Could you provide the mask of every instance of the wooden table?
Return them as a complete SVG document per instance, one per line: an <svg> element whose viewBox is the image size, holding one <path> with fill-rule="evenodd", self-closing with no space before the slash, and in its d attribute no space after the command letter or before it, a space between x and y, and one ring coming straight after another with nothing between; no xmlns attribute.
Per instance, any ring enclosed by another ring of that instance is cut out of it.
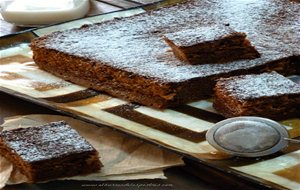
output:
<svg viewBox="0 0 300 190"><path fill-rule="evenodd" d="M164 180L160 179L150 180L113 181L103 182L79 181L56 181L40 184L25 184L6 186L3 190L27 190L31 189L42 190L46 189L53 190L63 190L70 189L74 190L85 189L131 189L137 189L142 190L147 189L182 190L180 189L191 190L195 189L200 190L213 190L222 188L227 189L239 189L243 186L243 189L255 189L250 185L245 187L243 182L237 180L229 174L227 175L221 174L210 168L204 165L199 167L199 170L195 170L195 168L191 163L186 166L167 169L165 173L168 178ZM3 119L6 117L30 114L60 114L60 113L17 98L13 96L0 92L0 124L3 123ZM139 6L143 3L134 3L133 1L117 0L111 0L101 1L91 0L92 5L88 15L92 15L110 12L133 7ZM22 31L29 28L18 27L13 24L5 22L1 16L0 21L0 37ZM147 3L148 2L153 2L153 0L139 0L139 2ZM192 168L194 172L190 172Z"/></svg>

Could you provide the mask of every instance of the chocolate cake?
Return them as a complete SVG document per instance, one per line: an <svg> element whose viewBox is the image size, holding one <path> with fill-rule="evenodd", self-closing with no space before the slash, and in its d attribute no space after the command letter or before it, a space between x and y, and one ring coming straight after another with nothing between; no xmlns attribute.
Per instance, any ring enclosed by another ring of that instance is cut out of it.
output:
<svg viewBox="0 0 300 190"><path fill-rule="evenodd" d="M300 117L300 85L275 72L267 73L253 75L243 75L219 79L216 85L213 106L217 111L225 117L250 116L258 116L265 117L277 120L295 117Z"/></svg>
<svg viewBox="0 0 300 190"><path fill-rule="evenodd" d="M257 2L241 1L237 4L235 0L220 0L216 1L206 0L196 0L185 3L144 13L129 17L116 19L97 24L85 25L80 28L57 32L33 40L31 45L34 60L39 67L66 80L98 90L103 91L113 96L156 108L163 108L198 100L212 95L216 79L229 76L270 71L274 70L285 75L296 73L299 63L299 42L298 28L300 4L291 1L264 0ZM249 60L239 60L224 64L212 64L190 65L183 62L176 58L170 50L169 46L163 39L164 35L187 29L216 25L227 22L233 30L245 32L247 37L260 53L262 57Z"/></svg>
<svg viewBox="0 0 300 190"><path fill-rule="evenodd" d="M242 32L238 32L234 30L228 26L222 25L213 25L211 26L206 26L178 31L164 36L164 40L169 44L172 49L174 54L177 58L190 64L197 64L220 63L224 63L236 60L243 59L255 59L261 56L246 38L246 34Z"/></svg>
<svg viewBox="0 0 300 190"><path fill-rule="evenodd" d="M99 160L98 153L91 145L64 121L50 123L40 126L35 127L14 129L0 132L0 154L12 162L14 166L18 168L28 179L29 182L34 182L48 180L63 177L67 177L95 172L100 170L101 164Z"/></svg>

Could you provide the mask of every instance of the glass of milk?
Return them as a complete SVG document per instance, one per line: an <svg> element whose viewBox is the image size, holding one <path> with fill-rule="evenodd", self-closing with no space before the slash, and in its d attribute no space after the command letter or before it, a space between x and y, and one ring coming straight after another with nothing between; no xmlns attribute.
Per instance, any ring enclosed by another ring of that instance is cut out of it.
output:
<svg viewBox="0 0 300 190"><path fill-rule="evenodd" d="M8 22L13 23L20 26L32 26L52 24L75 19L80 18L84 16L88 13L89 9L89 0L0 0L1 12L3 18Z"/></svg>

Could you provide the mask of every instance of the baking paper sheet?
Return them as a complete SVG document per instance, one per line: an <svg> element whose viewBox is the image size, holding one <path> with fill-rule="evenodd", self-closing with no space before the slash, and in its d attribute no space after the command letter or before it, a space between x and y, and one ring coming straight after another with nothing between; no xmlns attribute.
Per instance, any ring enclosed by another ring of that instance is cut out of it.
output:
<svg viewBox="0 0 300 190"><path fill-rule="evenodd" d="M183 162L180 156L160 149L154 146L142 142L136 139L117 132L105 127L98 127L94 125L65 116L51 115L28 115L19 117L7 118L2 126L4 130L10 130L15 128L24 127L36 126L55 121L64 120L68 123L94 146L100 153L100 159L104 166L99 172L84 176L77 176L70 178L58 179L61 180L66 180L70 179L75 180L97 180L101 181L108 180L119 180L146 179L165 178L163 174L163 169L174 166L183 165ZM0 156L0 187L2 187L6 184L16 184L26 182L26 178L8 161L4 158Z"/></svg>

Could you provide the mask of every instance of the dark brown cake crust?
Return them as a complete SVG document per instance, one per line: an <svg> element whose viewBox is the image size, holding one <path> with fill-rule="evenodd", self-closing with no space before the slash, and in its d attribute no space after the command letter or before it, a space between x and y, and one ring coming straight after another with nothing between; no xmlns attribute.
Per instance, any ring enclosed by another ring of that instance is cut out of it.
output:
<svg viewBox="0 0 300 190"><path fill-rule="evenodd" d="M91 145L64 121L59 121L46 124L38 127L22 128L0 132L0 154L2 155L10 161L27 177L29 182L34 182L48 180L63 177L67 177L91 173L100 170L102 165L99 160L98 153Z"/></svg>
<svg viewBox="0 0 300 190"><path fill-rule="evenodd" d="M216 85L213 106L220 114L227 118L241 116L258 116L265 117L277 120L295 117L300 117L300 85L297 84L281 75L274 72L271 73L265 73L257 75L245 75L219 79Z"/></svg>
<svg viewBox="0 0 300 190"><path fill-rule="evenodd" d="M212 25L210 26L205 26L197 28L186 29L173 33L164 35L164 40L169 44L177 58L187 63L192 64L224 63L236 60L245 59L255 59L261 56L246 38L246 34L242 32L235 31L228 26L222 25Z"/></svg>
<svg viewBox="0 0 300 190"><path fill-rule="evenodd" d="M33 57L37 65L43 69L53 74L75 83L106 92L111 95L134 102L157 108L163 108L198 100L212 95L216 79L235 75L264 72L273 70L285 75L293 74L298 71L300 54L297 44L297 27L298 19L296 13L300 5L286 1L264 0L264 3L258 5L240 1L240 5L231 10L229 4L236 5L234 0L226 1L226 6L222 5L223 1L214 2L206 0L199 0L186 3L126 18L117 19L98 24L84 26L79 29L73 29L62 32L57 32L34 40L31 45L33 52ZM179 60L169 51L169 47L162 38L164 34L175 32L187 28L204 26L219 23L229 23L232 28L247 33L249 39L261 54L261 57L253 60L245 60L235 61L225 64L188 65ZM262 9L273 10L265 12L261 17ZM241 14L243 11L243 17L233 16ZM248 9L243 9L244 5Z"/></svg>

